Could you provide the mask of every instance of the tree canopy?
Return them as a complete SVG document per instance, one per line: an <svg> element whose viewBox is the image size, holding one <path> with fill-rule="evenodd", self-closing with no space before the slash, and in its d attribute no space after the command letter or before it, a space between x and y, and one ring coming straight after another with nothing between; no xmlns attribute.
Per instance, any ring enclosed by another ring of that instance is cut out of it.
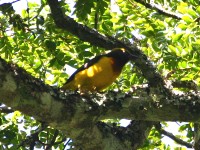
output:
<svg viewBox="0 0 200 150"><path fill-rule="evenodd" d="M162 141L163 136L171 137L179 146L175 147L200 149L200 93L199 89L200 83L200 4L199 0L177 0L171 1L153 0L76 0L72 1L42 0L38 3L26 0L27 8L17 13L13 6L21 1L17 1L4 2L0 4L0 105L0 145L1 149L31 149L37 148L44 149L101 149L109 150L124 149L130 150L137 149L146 150L155 148L168 150L173 148ZM107 52L114 48L124 48L130 55L131 60L125 67L118 80L102 92L91 92L86 95L82 95L76 91L63 91L59 88L64 84L74 68L78 68L90 59ZM180 122L178 136L165 129L168 125L167 121ZM119 122L122 118L131 120L130 124L125 127L121 126Z"/></svg>

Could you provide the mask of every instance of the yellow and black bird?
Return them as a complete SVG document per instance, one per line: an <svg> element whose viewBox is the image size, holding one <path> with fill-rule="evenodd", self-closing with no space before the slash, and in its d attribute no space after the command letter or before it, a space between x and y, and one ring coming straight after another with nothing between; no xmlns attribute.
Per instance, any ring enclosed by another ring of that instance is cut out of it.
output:
<svg viewBox="0 0 200 150"><path fill-rule="evenodd" d="M74 72L67 81L61 88L63 90L71 90L90 91L100 91L106 88L113 83L120 74L124 66L129 60L129 54L122 48L115 48L109 53L97 56L94 58L90 60L85 64Z"/></svg>

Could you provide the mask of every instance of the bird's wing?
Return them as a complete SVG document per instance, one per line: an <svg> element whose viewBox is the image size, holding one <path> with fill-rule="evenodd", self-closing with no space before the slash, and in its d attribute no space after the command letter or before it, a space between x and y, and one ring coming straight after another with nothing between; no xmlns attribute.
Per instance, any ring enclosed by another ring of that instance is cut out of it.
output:
<svg viewBox="0 0 200 150"><path fill-rule="evenodd" d="M98 56L97 56L94 58L90 60L75 71L69 78L65 84L66 84L73 80L76 74L84 70L85 69L86 69L98 62L100 59L101 58L105 55L100 55Z"/></svg>

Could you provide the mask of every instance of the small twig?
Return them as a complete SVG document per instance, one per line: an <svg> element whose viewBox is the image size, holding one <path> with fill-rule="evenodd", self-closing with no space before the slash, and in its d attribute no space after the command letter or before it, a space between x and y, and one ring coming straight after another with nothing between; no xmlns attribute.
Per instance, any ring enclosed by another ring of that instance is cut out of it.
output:
<svg viewBox="0 0 200 150"><path fill-rule="evenodd" d="M166 76L165 75L165 79L170 79L168 78L172 77L172 75L179 71L186 71L184 72L189 71L193 68L182 68L184 69L178 68L180 69L173 69L172 71L168 72Z"/></svg>
<svg viewBox="0 0 200 150"><path fill-rule="evenodd" d="M133 0L143 5L147 8L153 9L157 11L161 14L171 17L175 19L181 20L182 16L183 15L179 14L172 12L168 10L166 10L160 5L154 3L154 2L149 3L145 3L147 2L143 0ZM128 1L132 3L131 0Z"/></svg>
<svg viewBox="0 0 200 150"><path fill-rule="evenodd" d="M17 2L21 0L16 0L12 2L9 2L12 4Z"/></svg>
<svg viewBox="0 0 200 150"><path fill-rule="evenodd" d="M2 106L4 107L0 107L0 112L3 113L9 114L10 113L14 112L12 109L6 106Z"/></svg>
<svg viewBox="0 0 200 150"><path fill-rule="evenodd" d="M199 17L195 19L195 22L199 22L200 21L200 17Z"/></svg>
<svg viewBox="0 0 200 150"><path fill-rule="evenodd" d="M160 123L156 123L158 124L155 124L155 128L157 129L159 133L164 135L170 138L175 141L175 142L179 144L187 147L188 148L193 148L193 145L180 139L181 138L177 138L176 136L169 132L164 130L164 129L161 128L161 124Z"/></svg>
<svg viewBox="0 0 200 150"><path fill-rule="evenodd" d="M197 91L198 89L198 87L194 81L190 80L191 81L172 81L172 85L173 87L182 88L188 88L186 89Z"/></svg>
<svg viewBox="0 0 200 150"><path fill-rule="evenodd" d="M68 145L71 140L70 138L65 144L63 150L65 150L66 146Z"/></svg>

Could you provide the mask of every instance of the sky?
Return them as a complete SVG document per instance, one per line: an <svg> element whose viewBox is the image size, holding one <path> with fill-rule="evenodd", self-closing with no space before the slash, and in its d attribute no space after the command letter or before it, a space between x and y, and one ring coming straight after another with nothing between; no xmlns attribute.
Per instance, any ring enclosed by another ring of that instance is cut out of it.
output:
<svg viewBox="0 0 200 150"><path fill-rule="evenodd" d="M20 0L17 2L14 1L17 1L15 0L0 0L0 4L5 3L14 2L15 2L16 3L13 3L13 6L16 12L19 14L22 12L20 11L27 8L27 0ZM40 3L40 0L28 0L28 1L37 2L35 3Z"/></svg>

